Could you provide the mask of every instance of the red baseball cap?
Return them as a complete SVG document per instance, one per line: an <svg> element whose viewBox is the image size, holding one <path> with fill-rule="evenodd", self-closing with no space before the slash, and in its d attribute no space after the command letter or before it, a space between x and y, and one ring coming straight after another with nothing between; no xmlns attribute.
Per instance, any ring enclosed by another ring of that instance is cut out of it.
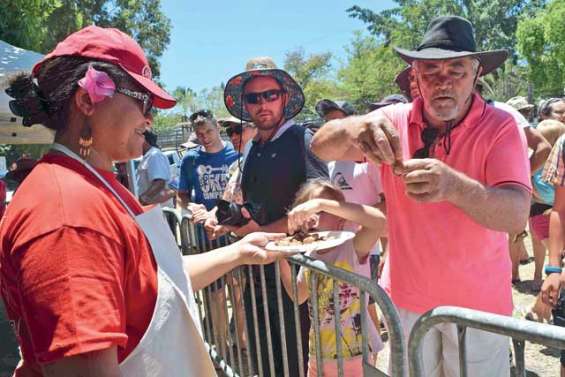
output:
<svg viewBox="0 0 565 377"><path fill-rule="evenodd" d="M52 58L63 56L80 56L114 64L120 67L149 92L153 95L153 103L155 107L164 109L174 107L177 101L169 94L152 81L152 73L147 59L142 49L136 41L126 34L116 28L104 28L96 26L88 26L70 35L56 46L53 50L34 66L32 71L33 75L37 74L42 64Z"/></svg>

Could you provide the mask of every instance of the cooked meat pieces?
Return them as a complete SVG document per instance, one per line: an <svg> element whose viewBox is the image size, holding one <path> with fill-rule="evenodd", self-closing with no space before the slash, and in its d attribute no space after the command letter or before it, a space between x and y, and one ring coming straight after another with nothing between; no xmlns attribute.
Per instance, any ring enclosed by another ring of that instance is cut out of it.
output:
<svg viewBox="0 0 565 377"><path fill-rule="evenodd" d="M328 237L321 236L320 234L314 233L311 234L299 232L291 236L286 237L276 242L276 246L297 246L306 244L310 244L319 241L324 241L328 239Z"/></svg>

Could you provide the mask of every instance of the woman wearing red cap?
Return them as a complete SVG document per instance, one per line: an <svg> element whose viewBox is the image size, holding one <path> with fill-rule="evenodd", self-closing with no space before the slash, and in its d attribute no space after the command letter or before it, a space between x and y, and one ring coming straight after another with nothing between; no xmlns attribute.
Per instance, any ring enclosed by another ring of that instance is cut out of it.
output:
<svg viewBox="0 0 565 377"><path fill-rule="evenodd" d="M22 118L25 126L39 123L57 131L52 151L40 161L15 194L0 228L0 279L2 296L22 351L23 359L15 372L15 376L214 376L215 372L203 343L192 290L204 287L240 264L271 263L276 257L262 248L274 235L254 234L228 247L197 256L182 257L158 208L145 212L138 202L116 179L112 172L112 163L141 156L144 138L143 133L152 124L151 107L171 108L176 101L152 81L147 59L138 44L120 31L91 26L71 35L35 66L31 75L21 75L13 79L7 92L14 99L10 104L12 111Z"/></svg>

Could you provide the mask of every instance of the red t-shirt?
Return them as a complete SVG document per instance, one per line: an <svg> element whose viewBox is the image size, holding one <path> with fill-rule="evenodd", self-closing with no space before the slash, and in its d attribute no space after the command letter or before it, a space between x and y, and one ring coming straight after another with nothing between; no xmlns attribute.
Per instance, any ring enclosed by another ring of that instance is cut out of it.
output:
<svg viewBox="0 0 565 377"><path fill-rule="evenodd" d="M137 345L150 323L157 296L157 273L156 264L149 244L140 228L110 191L81 164L65 156L50 154L43 158L19 188L7 210L0 228L1 251L0 256L1 289L8 315L22 349L25 370L39 372L39 363L44 363L79 354L118 346L118 360L122 361ZM117 181L112 172L99 171L136 214L144 210L133 196Z"/></svg>
<svg viewBox="0 0 565 377"><path fill-rule="evenodd" d="M5 181L0 180L0 219L2 218L5 211L6 206L5 202L6 200L6 196L7 192L6 191L6 186L4 182Z"/></svg>

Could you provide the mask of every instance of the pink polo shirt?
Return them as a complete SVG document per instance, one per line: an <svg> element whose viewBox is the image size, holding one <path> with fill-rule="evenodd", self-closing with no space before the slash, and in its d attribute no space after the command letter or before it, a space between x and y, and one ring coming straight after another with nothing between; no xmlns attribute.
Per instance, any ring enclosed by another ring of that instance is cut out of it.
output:
<svg viewBox="0 0 565 377"><path fill-rule="evenodd" d="M385 192L389 231L390 253L384 269L382 283L396 305L412 312L423 313L437 306L450 305L476 309L506 315L512 313L511 278L511 262L509 256L507 234L491 230L479 224L461 210L448 202L420 203L408 197L402 179L394 175L389 165L383 165L381 169L383 188ZM442 145L437 145L433 151L433 157L487 186L495 186L507 183L514 183L530 191L529 167L524 138L511 115L487 104L479 96L474 95L471 109L465 119L451 132L452 148L447 156ZM423 146L420 135L425 126L422 116L422 101L419 97L411 104L400 104L379 109L393 122L400 134L404 159L410 159L414 152Z"/></svg>

